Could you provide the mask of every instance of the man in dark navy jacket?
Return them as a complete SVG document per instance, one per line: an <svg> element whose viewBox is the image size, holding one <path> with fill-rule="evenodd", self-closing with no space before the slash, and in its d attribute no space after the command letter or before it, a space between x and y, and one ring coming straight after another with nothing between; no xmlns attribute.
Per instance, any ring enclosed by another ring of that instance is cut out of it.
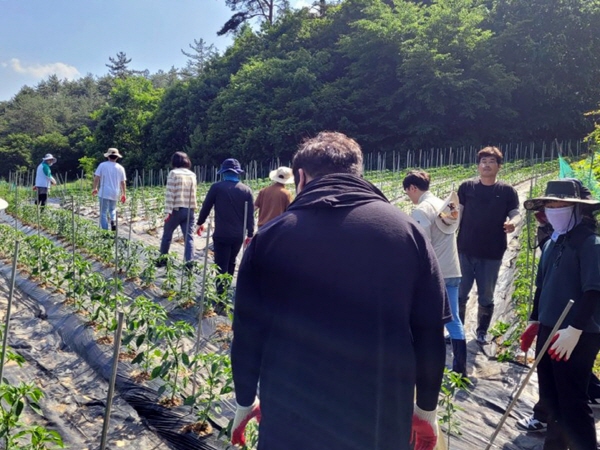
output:
<svg viewBox="0 0 600 450"><path fill-rule="evenodd" d="M227 273L234 276L237 256L245 240L247 244L252 237L254 231L253 198L251 189L240 181L239 175L244 173L238 160L231 158L224 160L218 174L222 175L222 180L211 186L202 204L197 223L199 235L204 231L204 224L214 206L215 212L215 227L213 235L214 251L214 262L218 267L221 274ZM219 296L224 293L225 286L218 280L216 285Z"/></svg>
<svg viewBox="0 0 600 450"><path fill-rule="evenodd" d="M417 224L399 209L391 205L380 191L362 178L362 152L355 141L339 133L324 132L302 144L293 161L297 196L286 212L259 230L245 253L238 277L234 318L234 336L231 353L236 396L238 407L232 429L232 444L242 444L245 425L254 416L261 417L258 449L263 450L299 450L316 449L339 450L408 450L412 426L418 449L433 450L437 439L436 410L445 361L444 324L450 317L443 279L432 248Z"/></svg>

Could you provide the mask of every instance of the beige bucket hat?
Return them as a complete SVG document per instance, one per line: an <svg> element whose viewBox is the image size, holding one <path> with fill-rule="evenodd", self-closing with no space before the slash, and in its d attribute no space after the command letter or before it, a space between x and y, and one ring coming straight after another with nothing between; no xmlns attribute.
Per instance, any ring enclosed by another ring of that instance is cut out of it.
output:
<svg viewBox="0 0 600 450"><path fill-rule="evenodd" d="M105 154L104 153L104 157L115 156L115 154L118 158L122 158L122 155L120 154L118 149L114 148L109 148Z"/></svg>
<svg viewBox="0 0 600 450"><path fill-rule="evenodd" d="M291 168L284 166L282 166L274 170L269 173L269 178L273 181L283 184L290 184L294 182L294 178L293 173Z"/></svg>

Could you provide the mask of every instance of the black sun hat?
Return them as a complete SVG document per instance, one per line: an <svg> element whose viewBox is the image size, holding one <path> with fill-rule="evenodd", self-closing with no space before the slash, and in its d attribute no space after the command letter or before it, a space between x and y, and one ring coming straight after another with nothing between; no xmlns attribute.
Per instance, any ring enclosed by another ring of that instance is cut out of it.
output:
<svg viewBox="0 0 600 450"><path fill-rule="evenodd" d="M543 208L545 202L550 201L563 201L581 204L592 209L596 209L600 208L600 201L593 199L590 191L579 180L571 178L549 181L547 184L544 196L527 200L523 203L526 210L539 210Z"/></svg>

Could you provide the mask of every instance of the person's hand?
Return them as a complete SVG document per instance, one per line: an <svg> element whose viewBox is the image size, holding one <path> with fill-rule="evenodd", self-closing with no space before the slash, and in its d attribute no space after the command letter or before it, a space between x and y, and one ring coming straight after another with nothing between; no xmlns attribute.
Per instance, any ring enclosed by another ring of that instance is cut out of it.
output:
<svg viewBox="0 0 600 450"><path fill-rule="evenodd" d="M126 201L126 196L127 195L123 194L120 199L120 200L123 205Z"/></svg>
<svg viewBox="0 0 600 450"><path fill-rule="evenodd" d="M92 195L95 196L98 194L98 189L94 188L92 191Z"/></svg>
<svg viewBox="0 0 600 450"><path fill-rule="evenodd" d="M171 217L171 214L170 213L168 214L167 215L164 220L165 224Z"/></svg>
<svg viewBox="0 0 600 450"><path fill-rule="evenodd" d="M569 325L566 329L562 329L557 332L552 339L552 344L548 352L552 359L559 361L563 360L567 361L570 357L581 336L582 330L576 329Z"/></svg>
<svg viewBox="0 0 600 450"><path fill-rule="evenodd" d="M252 237L247 237L244 242L244 248L246 248L250 243L252 239Z"/></svg>
<svg viewBox="0 0 600 450"><path fill-rule="evenodd" d="M260 403L256 397L252 405L245 407L237 405L236 411L231 430L231 444L243 446L246 444L245 439L245 429L249 421L254 417L259 423L261 419Z"/></svg>
<svg viewBox="0 0 600 450"><path fill-rule="evenodd" d="M196 231L197 235L200 237L201 237L203 233L205 228L204 225L199 225Z"/></svg>
<svg viewBox="0 0 600 450"><path fill-rule="evenodd" d="M520 347L523 352L527 352L530 348L538 333L539 329L539 321L529 321L527 327L520 337Z"/></svg>
<svg viewBox="0 0 600 450"><path fill-rule="evenodd" d="M34 185L32 189L34 190L32 191L37 191L37 187L35 186Z"/></svg>
<svg viewBox="0 0 600 450"><path fill-rule="evenodd" d="M514 232L515 228L515 225L510 221L506 221L503 226L504 228L504 232L508 234Z"/></svg>
<svg viewBox="0 0 600 450"><path fill-rule="evenodd" d="M437 417L437 410L429 411L421 410L415 403L412 421L411 442L414 446L414 450L433 450L437 443L438 430Z"/></svg>
<svg viewBox="0 0 600 450"><path fill-rule="evenodd" d="M52 178L51 180L51 184L54 185L56 185L56 180Z"/></svg>

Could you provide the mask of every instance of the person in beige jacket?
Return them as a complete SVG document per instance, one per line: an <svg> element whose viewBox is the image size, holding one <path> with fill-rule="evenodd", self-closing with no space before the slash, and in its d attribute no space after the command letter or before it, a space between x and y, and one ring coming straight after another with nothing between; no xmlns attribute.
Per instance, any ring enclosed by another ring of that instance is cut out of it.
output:
<svg viewBox="0 0 600 450"><path fill-rule="evenodd" d="M442 271L452 313L452 321L445 324L451 338L454 358L452 370L466 377L467 375L466 360L467 353L464 327L458 315L458 290L461 278L461 274L457 248L456 233L459 221L458 197L455 192L445 201L437 197L429 191L430 177L426 171L415 170L409 172L403 181L404 190L412 202L417 206L411 215L423 229L430 240Z"/></svg>

